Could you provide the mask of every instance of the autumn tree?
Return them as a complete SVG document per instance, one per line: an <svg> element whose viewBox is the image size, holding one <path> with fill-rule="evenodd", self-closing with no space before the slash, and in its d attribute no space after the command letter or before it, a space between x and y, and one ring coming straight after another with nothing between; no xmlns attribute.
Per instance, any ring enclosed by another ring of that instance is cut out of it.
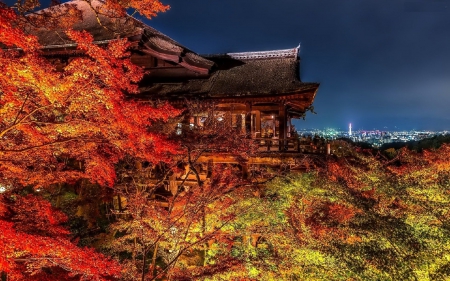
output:
<svg viewBox="0 0 450 281"><path fill-rule="evenodd" d="M320 250L321 240L314 245L305 243L299 239L298 234L291 218L292 207L298 205L297 201L308 193L312 195L315 191L314 184L316 178L315 174L292 175L284 177L278 177L257 190L258 194L249 189L246 194L242 194L236 208L247 210L238 214L236 218L225 228L227 236L215 241L208 256L209 274L202 275L196 280L335 280L337 275L348 276L337 260ZM320 196L320 192L314 195Z"/></svg>
<svg viewBox="0 0 450 281"><path fill-rule="evenodd" d="M448 163L449 147L445 145L438 150L419 153L403 149L396 152L396 157L392 159L385 158L382 154L372 154L372 150L366 151L349 148L338 156L330 156L325 167L312 173L277 178L259 190L259 196L250 193L242 197L238 204L247 211L240 214L227 226L228 241L223 239L212 247L208 258L210 266L214 264L217 270L210 270L208 275L200 275L196 280L401 280L447 280L450 274L448 260L449 218Z"/></svg>
<svg viewBox="0 0 450 281"><path fill-rule="evenodd" d="M13 192L6 192L0 196L0 272L6 273L9 280L115 280L119 278L121 273L121 266L117 263L96 252L92 249L80 248L70 241L70 232L61 225L68 220L66 215L55 209L46 201L39 197L29 194L24 196Z"/></svg>
<svg viewBox="0 0 450 281"><path fill-rule="evenodd" d="M444 241L448 240L450 234L448 230L448 160L449 146L443 146L438 150L419 153L403 149L397 152L397 156L392 159L386 159L380 154L373 155L371 151L354 151L342 157L331 158L327 167L316 182L312 191L320 193L311 198L312 193L303 196L289 209L289 217L300 241L339 261L351 278L359 280L446 280L449 274L447 258L448 246Z"/></svg>
<svg viewBox="0 0 450 281"><path fill-rule="evenodd" d="M127 280L152 280L163 277L173 280L196 279L210 269L206 262L211 243L223 236L224 229L235 219L236 215L245 211L237 205L239 193L254 186L256 181L247 175L243 167L245 160L254 148L255 144L240 127L236 127L226 118L219 118L214 114L215 109L213 103L189 103L185 116L169 125L171 130L170 140L179 143L180 149L171 163L160 164L142 163L131 157L119 167L119 182L113 189L117 192L115 213L117 221L110 226L110 234L116 237L103 243L103 249L109 253L122 259L127 272L126 276ZM215 157L233 157L235 164L214 163ZM189 116L195 116L204 115L200 125L191 123ZM152 127L165 132L164 125Z"/></svg>
<svg viewBox="0 0 450 281"><path fill-rule="evenodd" d="M75 43L83 55L74 58L62 69L58 69L44 57L37 37L28 33L29 25L39 23L40 14L26 16L22 16L25 8L31 9L35 6L25 7L26 2L15 9L2 6L0 21L0 43L7 47L0 52L0 64L3 72L0 78L0 137L0 170L3 186L30 185L41 186L59 182L69 182L84 178L100 184L112 186L115 178L114 164L126 155L137 155L151 162L167 159L166 153L173 152L175 148L160 135L148 131L151 120L166 119L179 113L166 104L156 107L130 100L125 100L125 94L137 93L137 82L143 77L143 70L130 63L128 50L129 46L126 39L113 40L106 48L93 44L93 37L85 32L72 30L63 25L57 26ZM150 7L156 12L165 9L156 1L145 1L121 3L108 0L108 5L100 9L123 14L128 6L141 9L142 14L151 16ZM88 2L91 7L94 3ZM72 165L75 161L78 165Z"/></svg>
<svg viewBox="0 0 450 281"><path fill-rule="evenodd" d="M202 186L192 185L188 188L182 188L174 195L164 191L164 186L155 186L149 181L145 184L128 183L117 187L121 198L126 198L121 202L123 211L116 211L117 221L111 225L110 229L115 238L103 243L103 248L119 258L123 259L123 264L126 269L126 279L153 280L163 276L177 280L193 273L183 271L194 266L204 267L205 252L208 247L208 241L213 240L234 217L238 210L234 205L235 201L226 195L239 181L233 171L218 165L210 181Z"/></svg>
<svg viewBox="0 0 450 281"><path fill-rule="evenodd" d="M115 165L126 156L134 156L150 162L168 161L169 155L177 150L176 145L167 140L163 135L147 130L154 120L166 120L180 112L165 104L148 104L127 100L125 96L137 93L137 85L144 73L140 68L132 64L129 58L130 45L126 38L111 40L108 45L99 45L93 42L93 37L86 32L71 29L73 23L82 20L82 14L73 2L35 12L40 3L36 1L18 1L13 7L0 4L0 154L0 197L0 249L0 271L8 274L9 280L61 280L67 277L71 280L99 280L117 277L120 270L119 266L90 250L77 248L69 239L68 233L58 226L66 219L37 197L23 195L20 191L23 187L31 186L37 189L59 183L74 183L80 180L86 180L104 186L113 186L116 179ZM169 8L156 0L140 1L108 1L104 3L93 1L79 1L93 11L100 25L109 28L101 22L104 17L119 21L126 15L126 10L131 9L149 18ZM35 35L41 30L67 37L68 42L76 46L77 54L64 65L56 65L45 55L44 48Z"/></svg>

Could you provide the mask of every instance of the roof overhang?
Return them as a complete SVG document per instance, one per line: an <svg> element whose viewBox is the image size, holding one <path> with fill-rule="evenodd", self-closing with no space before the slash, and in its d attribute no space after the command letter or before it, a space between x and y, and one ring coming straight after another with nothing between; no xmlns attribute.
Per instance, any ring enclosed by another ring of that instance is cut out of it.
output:
<svg viewBox="0 0 450 281"><path fill-rule="evenodd" d="M211 101L217 103L281 103L287 106L288 110L294 113L304 113L312 104L316 95L319 85L318 83L312 83L307 89L300 89L296 91L285 93L275 93L271 95L263 94L256 94L244 96L239 96L227 95L212 97L208 96L190 95L181 95L177 97L170 97L164 98L160 96L161 100L167 100L175 106L184 106L186 99L193 99L203 101ZM135 96L138 98L148 100L148 96Z"/></svg>
<svg viewBox="0 0 450 281"><path fill-rule="evenodd" d="M99 1L93 0L91 4L82 0L73 0L60 5L38 11L35 14L46 12L51 13L59 13L63 16L69 6L74 8L81 12L82 19L73 25L74 30L84 30L92 34L94 38L94 44L101 45L105 45L116 40L126 38L132 44L131 48L147 53L157 58L175 63L185 68L200 74L208 74L215 63L203 57L183 46L174 40L131 16L127 16L118 18L110 18L96 14L94 10L99 9L103 4ZM49 56L78 55L84 54L77 49L77 44L69 39L64 30L48 31L46 29L30 27L31 33L37 36L41 44L44 55Z"/></svg>

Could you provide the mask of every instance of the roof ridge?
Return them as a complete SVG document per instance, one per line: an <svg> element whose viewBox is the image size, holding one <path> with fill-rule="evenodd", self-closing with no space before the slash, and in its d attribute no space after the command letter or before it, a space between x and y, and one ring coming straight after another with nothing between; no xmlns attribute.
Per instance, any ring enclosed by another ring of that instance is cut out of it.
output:
<svg viewBox="0 0 450 281"><path fill-rule="evenodd" d="M294 57L294 58L298 57L300 49L300 45L299 44L296 48L284 49L277 50L261 51L242 52L230 53L211 55L202 55L205 57L229 57L235 59L254 59L277 58L285 58Z"/></svg>

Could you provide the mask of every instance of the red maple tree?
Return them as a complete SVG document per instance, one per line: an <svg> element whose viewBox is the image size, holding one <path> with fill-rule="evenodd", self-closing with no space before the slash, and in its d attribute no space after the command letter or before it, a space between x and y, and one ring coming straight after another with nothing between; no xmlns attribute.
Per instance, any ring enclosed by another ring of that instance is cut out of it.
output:
<svg viewBox="0 0 450 281"><path fill-rule="evenodd" d="M165 120L180 113L167 104L153 105L127 100L125 95L137 93L137 83L143 77L144 71L130 62L129 44L126 39L113 40L105 47L94 44L92 36L86 32L70 30L70 26L81 14L72 6L68 5L63 17L52 18L52 8L39 14L32 11L40 5L39 1L24 1L18 3L12 8L0 3L0 122L0 189L0 233L0 273L7 274L9 280L113 280L121 274L121 268L117 262L110 260L90 249L81 249L71 242L68 231L61 226L67 219L64 215L51 207L49 203L37 197L20 193L21 187L32 186L36 189L61 182L70 183L83 179L106 186L112 186L116 178L115 165L125 156L130 155L151 162L168 161L170 154L177 150L177 146L158 133L149 131L152 121ZM30 27L62 30L76 45L81 55L74 57L62 68L56 66L43 55L43 47L39 43L37 37L29 33ZM96 12L108 16L124 16L128 7L148 17L169 9L157 0L131 1L117 1L113 0L103 4ZM93 1L86 1L90 7L94 8Z"/></svg>
<svg viewBox="0 0 450 281"><path fill-rule="evenodd" d="M69 232L61 224L67 221L67 217L62 213L51 206L47 201L32 195L22 196L12 193L6 193L0 197L0 272L5 272L10 280L81 280L111 280L120 276L121 266L115 261L109 259L91 249L78 247L69 240Z"/></svg>
<svg viewBox="0 0 450 281"><path fill-rule="evenodd" d="M170 116L177 115L178 111L166 104L157 107L125 99L125 94L137 93L137 82L143 77L143 70L131 63L128 52L129 44L126 39L113 40L105 49L93 43L93 37L88 33L67 29L65 33L84 54L73 59L62 70L58 69L42 56L41 48L36 37L25 32L23 21L33 17L24 17L7 7L0 6L0 43L7 48L0 50L0 66L2 70L0 77L0 166L1 184L8 186L27 185L42 186L60 182L69 182L84 178L103 185L112 185L115 179L114 165L126 155L137 156L151 162L167 160L167 153L175 151L175 146L166 141L163 136L147 130L153 120L167 120ZM120 14L124 13L126 7L133 7L140 10L144 15L150 16L167 8L157 1L132 1L125 4L121 1L108 1L107 8Z"/></svg>

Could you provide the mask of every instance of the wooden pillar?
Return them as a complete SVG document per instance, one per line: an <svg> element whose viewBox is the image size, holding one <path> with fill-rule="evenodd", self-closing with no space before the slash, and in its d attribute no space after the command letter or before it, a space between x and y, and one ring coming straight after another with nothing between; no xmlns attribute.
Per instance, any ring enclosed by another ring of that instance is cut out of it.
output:
<svg viewBox="0 0 450 281"><path fill-rule="evenodd" d="M288 131L287 136L288 138L292 137L292 123L291 119L293 118L289 117L288 118Z"/></svg>
<svg viewBox="0 0 450 281"><path fill-rule="evenodd" d="M212 176L214 163L212 159L209 159L207 165L207 177L209 180Z"/></svg>
<svg viewBox="0 0 450 281"><path fill-rule="evenodd" d="M245 121L245 132L247 135L247 136L251 137L251 122L252 112L251 114L252 109L252 105L249 101L249 103L246 103Z"/></svg>
<svg viewBox="0 0 450 281"><path fill-rule="evenodd" d="M258 111L256 111L255 120L255 137L260 138L261 136L261 113L258 109Z"/></svg>
<svg viewBox="0 0 450 281"><path fill-rule="evenodd" d="M243 179L248 179L249 177L249 173L248 164L246 163L242 164L241 165L242 169L242 173Z"/></svg>
<svg viewBox="0 0 450 281"><path fill-rule="evenodd" d="M276 125L276 121L275 119L279 120L278 117L279 116L272 115L272 123L273 137L276 137L277 136ZM278 135L279 139L280 139L279 133Z"/></svg>
<svg viewBox="0 0 450 281"><path fill-rule="evenodd" d="M279 149L280 151L285 150L285 149L286 143L285 145L286 139L286 127L287 123L286 114L286 108L284 104L285 103L280 103L279 106L278 121L279 119Z"/></svg>
<svg viewBox="0 0 450 281"><path fill-rule="evenodd" d="M177 194L178 190L178 186L177 182L176 177L177 176L173 175L169 177L169 191L171 192L172 196L175 196Z"/></svg>

